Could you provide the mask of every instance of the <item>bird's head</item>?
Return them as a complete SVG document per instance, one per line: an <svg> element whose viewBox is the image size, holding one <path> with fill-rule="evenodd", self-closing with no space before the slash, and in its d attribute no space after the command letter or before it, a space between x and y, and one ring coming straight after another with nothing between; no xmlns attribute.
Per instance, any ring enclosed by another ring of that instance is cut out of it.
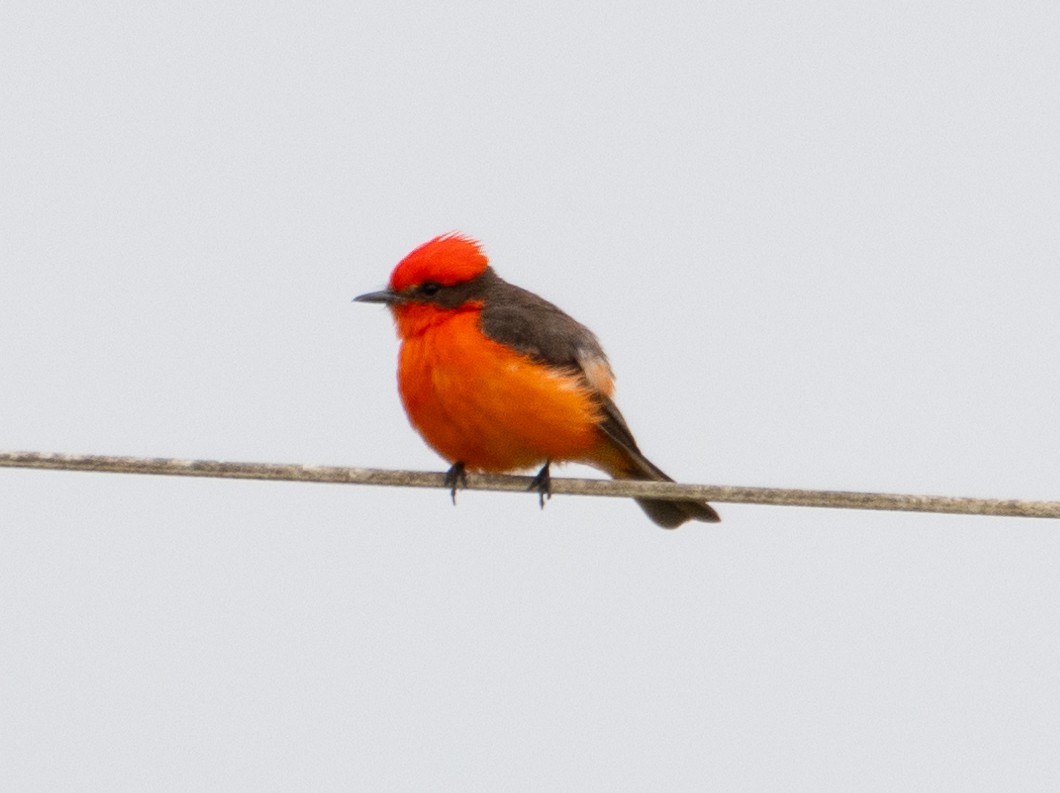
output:
<svg viewBox="0 0 1060 793"><path fill-rule="evenodd" d="M481 306L477 286L488 269L488 261L478 242L462 235L451 233L434 238L413 250L399 262L392 272L387 289L358 296L354 300L360 302L382 303L389 306L397 320L399 335L405 337L433 322L443 318L448 311L469 306Z"/></svg>

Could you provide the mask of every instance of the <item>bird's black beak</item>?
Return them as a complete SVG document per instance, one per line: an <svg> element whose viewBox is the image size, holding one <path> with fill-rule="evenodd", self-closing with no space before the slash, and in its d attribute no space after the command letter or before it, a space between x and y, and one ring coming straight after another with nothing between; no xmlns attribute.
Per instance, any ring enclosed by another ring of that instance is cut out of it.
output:
<svg viewBox="0 0 1060 793"><path fill-rule="evenodd" d="M355 302L378 303L391 305L402 301L402 296L388 289L359 295L352 299Z"/></svg>

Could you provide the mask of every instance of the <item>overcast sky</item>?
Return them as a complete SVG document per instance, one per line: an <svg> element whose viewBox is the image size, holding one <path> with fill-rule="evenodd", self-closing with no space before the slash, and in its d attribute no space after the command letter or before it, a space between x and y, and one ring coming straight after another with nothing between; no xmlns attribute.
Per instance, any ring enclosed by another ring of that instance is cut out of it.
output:
<svg viewBox="0 0 1060 793"><path fill-rule="evenodd" d="M546 296L598 332L618 375L618 401L647 455L679 481L1043 499L1060 499L1060 12L1055 3L473 3L8 2L0 19L0 449L444 469L406 422L395 388L395 334L386 310L349 301L384 284L395 262L427 238L456 229L480 239L502 277ZM444 492L0 470L0 790L101 790L514 790L1055 791L1060 780L1060 522L719 505L723 523L662 532L628 501L556 496L543 512L532 494L463 493L455 510Z"/></svg>

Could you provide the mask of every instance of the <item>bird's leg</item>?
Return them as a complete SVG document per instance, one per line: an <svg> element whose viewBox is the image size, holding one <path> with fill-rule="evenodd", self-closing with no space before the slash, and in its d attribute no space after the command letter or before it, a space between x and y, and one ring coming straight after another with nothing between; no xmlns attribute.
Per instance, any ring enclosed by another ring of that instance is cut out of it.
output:
<svg viewBox="0 0 1060 793"><path fill-rule="evenodd" d="M466 488L467 484L465 465L462 461L456 461L448 470L445 475L443 482L444 486L449 487L451 491L452 504L456 505L456 494L457 490Z"/></svg>
<svg viewBox="0 0 1060 793"><path fill-rule="evenodd" d="M544 508L546 499L550 499L552 493L551 489L550 460L546 460L545 464L533 478L528 489L537 491L539 495L539 502L542 509Z"/></svg>

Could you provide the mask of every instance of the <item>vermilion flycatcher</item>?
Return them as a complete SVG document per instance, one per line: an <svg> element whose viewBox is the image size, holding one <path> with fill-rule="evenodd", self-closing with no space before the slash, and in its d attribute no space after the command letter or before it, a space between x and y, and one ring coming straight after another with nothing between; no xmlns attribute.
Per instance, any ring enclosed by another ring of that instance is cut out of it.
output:
<svg viewBox="0 0 1060 793"><path fill-rule="evenodd" d="M413 250L393 269L387 289L358 296L355 300L389 305L401 340L398 375L400 393L410 422L432 448L452 464L446 479L455 491L466 470L500 473L542 465L533 485L543 497L549 493L549 465L556 460L590 464L617 479L673 481L641 453L625 421L612 399L614 376L596 335L551 303L498 277L475 241L458 235L443 235ZM672 529L691 519L716 523L720 516L705 502L638 499L639 505L656 524Z"/></svg>

